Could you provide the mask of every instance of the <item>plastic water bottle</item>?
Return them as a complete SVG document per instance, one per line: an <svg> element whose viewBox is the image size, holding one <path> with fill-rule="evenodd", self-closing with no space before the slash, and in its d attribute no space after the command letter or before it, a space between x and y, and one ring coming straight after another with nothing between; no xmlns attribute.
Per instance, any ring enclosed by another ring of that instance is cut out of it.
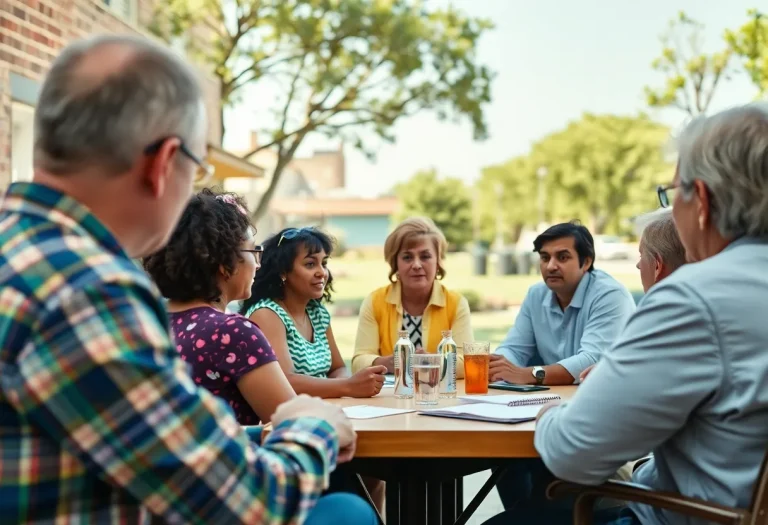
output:
<svg viewBox="0 0 768 525"><path fill-rule="evenodd" d="M395 344L394 351L394 365L395 377L394 394L396 398L413 398L414 393L412 375L412 361L411 357L415 350L414 346L410 340L407 331L398 331L399 338Z"/></svg>
<svg viewBox="0 0 768 525"><path fill-rule="evenodd" d="M440 385L440 398L455 398L457 390L456 387L457 346L453 339L451 330L441 331L442 338L436 351L443 356L442 363L442 369Z"/></svg>

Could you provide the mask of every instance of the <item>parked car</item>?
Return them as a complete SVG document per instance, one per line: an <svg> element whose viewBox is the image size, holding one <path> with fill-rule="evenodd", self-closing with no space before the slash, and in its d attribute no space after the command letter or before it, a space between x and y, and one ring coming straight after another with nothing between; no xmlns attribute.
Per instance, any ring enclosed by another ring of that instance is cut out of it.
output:
<svg viewBox="0 0 768 525"><path fill-rule="evenodd" d="M635 254L636 250L634 246L627 243L623 242L621 238L617 236L605 235L595 235L594 238L595 243L596 259L601 260L626 260L632 258Z"/></svg>

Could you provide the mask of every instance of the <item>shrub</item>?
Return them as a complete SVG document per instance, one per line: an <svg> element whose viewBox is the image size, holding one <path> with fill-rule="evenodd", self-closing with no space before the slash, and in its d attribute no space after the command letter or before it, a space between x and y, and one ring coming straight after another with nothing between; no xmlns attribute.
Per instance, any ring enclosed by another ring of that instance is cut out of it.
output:
<svg viewBox="0 0 768 525"><path fill-rule="evenodd" d="M358 316L362 305L363 299L345 299L343 300L335 301L333 315L340 317L351 317Z"/></svg>
<svg viewBox="0 0 768 525"><path fill-rule="evenodd" d="M468 301L470 310L472 312L478 312L482 311L483 307L483 300L479 293L473 290L465 290L460 292L466 299Z"/></svg>

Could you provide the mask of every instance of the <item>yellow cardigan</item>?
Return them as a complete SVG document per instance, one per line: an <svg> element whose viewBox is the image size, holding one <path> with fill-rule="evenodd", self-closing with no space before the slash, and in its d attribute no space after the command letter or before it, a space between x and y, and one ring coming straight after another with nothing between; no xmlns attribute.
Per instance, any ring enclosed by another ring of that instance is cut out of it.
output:
<svg viewBox="0 0 768 525"><path fill-rule="evenodd" d="M403 313L400 282L375 290L365 299L361 307L352 366L353 373L372 365L376 357L392 355L398 332L401 328ZM449 291L440 282L435 281L429 303L422 316L422 337L426 342L425 351L435 352L443 331L451 329L458 347L457 364L457 378L464 378L463 359L463 343L474 341L471 325L469 305L466 299L458 293Z"/></svg>

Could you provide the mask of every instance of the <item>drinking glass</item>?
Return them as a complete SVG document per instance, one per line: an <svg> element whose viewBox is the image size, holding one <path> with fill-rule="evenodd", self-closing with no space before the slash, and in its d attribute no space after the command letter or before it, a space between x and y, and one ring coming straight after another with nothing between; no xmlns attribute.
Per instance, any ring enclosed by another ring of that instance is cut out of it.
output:
<svg viewBox="0 0 768 525"><path fill-rule="evenodd" d="M429 353L414 353L412 357L412 362L414 393L415 405L436 405L438 400L439 394L440 373L442 365L443 354Z"/></svg>
<svg viewBox="0 0 768 525"><path fill-rule="evenodd" d="M465 342L463 346L464 356L465 382L465 394L488 394L488 387L490 342Z"/></svg>

